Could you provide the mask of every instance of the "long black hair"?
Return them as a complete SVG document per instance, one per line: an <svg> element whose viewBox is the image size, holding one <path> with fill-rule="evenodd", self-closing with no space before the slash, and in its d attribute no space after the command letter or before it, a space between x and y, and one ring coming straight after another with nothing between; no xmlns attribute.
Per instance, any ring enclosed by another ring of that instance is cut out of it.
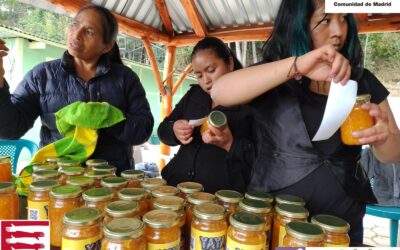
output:
<svg viewBox="0 0 400 250"><path fill-rule="evenodd" d="M107 44L111 42L115 42L112 48L109 52L105 54L109 59L111 61L119 64L123 64L120 54L119 48L116 41L118 33L118 23L116 19L112 13L107 9L103 7L95 5L90 5L82 7L78 12L77 15L86 10L94 10L100 15L101 19L101 26L103 30L103 43Z"/></svg>
<svg viewBox="0 0 400 250"><path fill-rule="evenodd" d="M271 35L265 43L263 49L263 60L268 62L283 59L292 56L298 56L306 53L313 49L312 47L311 32L309 25L311 17L316 9L324 4L324 0L282 0L274 25L274 28ZM357 26L353 14L347 14L346 19L348 26L348 31L345 43L340 52L349 60L352 67L361 67L363 60L363 54L358 35Z"/></svg>
<svg viewBox="0 0 400 250"><path fill-rule="evenodd" d="M196 44L192 50L191 59L193 59L196 54L200 51L206 50L210 50L213 51L216 56L224 61L226 65L230 65L230 58L234 59L233 60L234 65L233 70L235 70L243 68L242 64L240 62L237 58L233 53L229 47L227 47L223 41L215 37L205 37Z"/></svg>

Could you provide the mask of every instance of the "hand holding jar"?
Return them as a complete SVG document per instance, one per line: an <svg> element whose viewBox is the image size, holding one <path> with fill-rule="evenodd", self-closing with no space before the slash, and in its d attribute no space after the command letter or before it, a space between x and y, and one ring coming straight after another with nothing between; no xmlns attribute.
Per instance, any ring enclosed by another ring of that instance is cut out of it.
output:
<svg viewBox="0 0 400 250"><path fill-rule="evenodd" d="M174 122L173 126L173 130L176 137L182 144L189 144L193 139L192 135L194 127L192 124L191 126L187 120L178 120Z"/></svg>
<svg viewBox="0 0 400 250"><path fill-rule="evenodd" d="M230 129L227 123L227 119L224 113L220 111L212 111L208 117L207 122L202 125L201 129L201 133L204 143L212 144L219 147L229 151L233 141L233 137Z"/></svg>

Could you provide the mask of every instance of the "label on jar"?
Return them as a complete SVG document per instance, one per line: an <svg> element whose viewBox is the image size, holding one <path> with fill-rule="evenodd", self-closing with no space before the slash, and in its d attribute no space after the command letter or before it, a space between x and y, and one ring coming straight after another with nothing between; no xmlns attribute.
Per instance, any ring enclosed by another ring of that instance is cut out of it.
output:
<svg viewBox="0 0 400 250"><path fill-rule="evenodd" d="M222 231L212 232L207 232L201 231L193 227L191 229L190 250L197 250L208 249L221 250L225 248L225 240L226 230Z"/></svg>
<svg viewBox="0 0 400 250"><path fill-rule="evenodd" d="M286 227L284 226L279 226L279 233L278 237L279 239L278 243L278 247L283 246L283 239L286 234Z"/></svg>
<svg viewBox="0 0 400 250"><path fill-rule="evenodd" d="M180 248L180 238L178 238L178 239L172 242L168 243L160 244L156 244L148 242L147 245L147 250L179 250Z"/></svg>
<svg viewBox="0 0 400 250"><path fill-rule="evenodd" d="M232 238L228 236L227 239L226 250L264 250L266 249L265 244L251 245L242 244L238 242L233 240Z"/></svg>
<svg viewBox="0 0 400 250"><path fill-rule="evenodd" d="M48 208L49 202L40 202L32 201L28 200L27 204L28 206L27 211L28 209L28 214L27 219L30 220L47 220L48 218Z"/></svg>
<svg viewBox="0 0 400 250"><path fill-rule="evenodd" d="M103 235L99 234L95 236L87 239L71 239L62 237L62 250L69 250L88 249L100 249L101 247L101 242L102 236Z"/></svg>

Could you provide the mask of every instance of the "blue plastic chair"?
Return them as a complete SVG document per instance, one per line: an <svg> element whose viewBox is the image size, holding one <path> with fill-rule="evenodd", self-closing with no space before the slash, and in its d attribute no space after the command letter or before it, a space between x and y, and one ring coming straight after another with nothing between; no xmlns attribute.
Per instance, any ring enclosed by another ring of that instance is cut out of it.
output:
<svg viewBox="0 0 400 250"><path fill-rule="evenodd" d="M32 141L24 139L20 139L18 140L0 140L0 155L6 156L10 156L11 158L12 168L12 172L16 174L17 165L20 154L23 148L27 148L31 155L31 158L38 151L39 147Z"/></svg>
<svg viewBox="0 0 400 250"><path fill-rule="evenodd" d="M398 231L398 225L400 218L400 207L391 207L375 205L367 205L366 210L366 214L367 214L379 217L384 218L390 219L390 247L396 247L397 245Z"/></svg>

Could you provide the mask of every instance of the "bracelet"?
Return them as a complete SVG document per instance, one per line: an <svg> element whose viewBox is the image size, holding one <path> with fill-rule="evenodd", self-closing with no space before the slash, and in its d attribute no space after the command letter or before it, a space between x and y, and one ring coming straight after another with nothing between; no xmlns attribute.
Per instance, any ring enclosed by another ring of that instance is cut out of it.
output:
<svg viewBox="0 0 400 250"><path fill-rule="evenodd" d="M295 80L301 80L302 76L300 72L298 71L296 63L298 58L298 56L295 56L293 63L291 66L287 75L287 77L290 77L290 73L293 69L294 73L293 75Z"/></svg>

